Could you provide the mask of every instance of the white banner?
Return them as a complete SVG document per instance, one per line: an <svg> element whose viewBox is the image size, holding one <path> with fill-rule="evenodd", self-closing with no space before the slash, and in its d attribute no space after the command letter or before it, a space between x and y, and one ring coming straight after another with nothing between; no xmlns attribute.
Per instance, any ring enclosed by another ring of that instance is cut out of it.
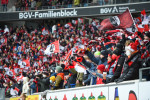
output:
<svg viewBox="0 0 150 100"><path fill-rule="evenodd" d="M150 92L149 94L150 88L150 82L140 82L139 85L139 99L137 100L150 100Z"/></svg>
<svg viewBox="0 0 150 100"><path fill-rule="evenodd" d="M109 100L108 97L108 87L102 87L94 86L90 88L74 88L70 89L60 90L54 92L54 91L49 92L46 97L47 100ZM44 100L46 99L41 99L41 95L39 96L40 100Z"/></svg>
<svg viewBox="0 0 150 100"><path fill-rule="evenodd" d="M110 86L109 89L109 100L138 100L136 99L128 99L132 97L130 96L132 92L133 93L136 95L134 97L138 98L138 84L136 83L134 84L129 84L119 85L119 84L115 86ZM140 100L142 100L141 98Z"/></svg>
<svg viewBox="0 0 150 100"><path fill-rule="evenodd" d="M143 82L127 81L129 82L118 83L120 84L113 83L105 85L99 85L89 86L74 88L66 89L56 90L52 90L48 91L45 98L42 97L41 94L43 95L41 92L39 95L39 100L150 100L149 89L150 91L150 82Z"/></svg>

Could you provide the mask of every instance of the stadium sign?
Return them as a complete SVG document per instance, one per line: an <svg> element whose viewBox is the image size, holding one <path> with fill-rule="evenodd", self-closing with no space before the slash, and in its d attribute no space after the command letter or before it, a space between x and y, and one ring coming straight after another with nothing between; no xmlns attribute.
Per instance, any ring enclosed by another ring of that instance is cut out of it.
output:
<svg viewBox="0 0 150 100"><path fill-rule="evenodd" d="M141 3L119 4L113 5L97 6L82 7L72 8L53 9L39 10L22 11L0 13L0 21L4 21L21 20L25 20L42 19L46 19L63 18L71 18L75 17L92 16L100 16L113 15L117 14L122 13L128 8L129 8L130 12L133 13L141 12L144 8L146 11L150 11L150 2L139 2Z"/></svg>
<svg viewBox="0 0 150 100"><path fill-rule="evenodd" d="M54 11L56 10L52 11L54 10L50 11L44 12L35 11L37 12L25 12L19 13L19 19L26 19L30 18L28 19L33 18L49 18L62 17L73 16L77 16L77 12L76 9L74 9L70 11L66 10Z"/></svg>
<svg viewBox="0 0 150 100"><path fill-rule="evenodd" d="M134 9L128 7L130 6L118 7L120 6L115 6L113 7L100 8L100 14L105 14L118 13L122 13L126 11L126 9L128 9L129 8L131 12L135 12L136 11L135 7Z"/></svg>

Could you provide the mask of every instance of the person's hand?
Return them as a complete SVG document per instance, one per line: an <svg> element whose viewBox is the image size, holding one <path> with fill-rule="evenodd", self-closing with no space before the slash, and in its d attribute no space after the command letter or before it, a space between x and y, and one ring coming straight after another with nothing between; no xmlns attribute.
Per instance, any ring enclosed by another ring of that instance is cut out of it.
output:
<svg viewBox="0 0 150 100"><path fill-rule="evenodd" d="M106 79L107 73L104 73L103 71L103 79Z"/></svg>
<svg viewBox="0 0 150 100"><path fill-rule="evenodd" d="M91 73L95 76L96 76L96 73Z"/></svg>
<svg viewBox="0 0 150 100"><path fill-rule="evenodd" d="M77 79L76 84L79 84L79 80L78 81Z"/></svg>
<svg viewBox="0 0 150 100"><path fill-rule="evenodd" d="M85 85L84 81L83 83L82 81L82 85Z"/></svg>
<svg viewBox="0 0 150 100"><path fill-rule="evenodd" d="M68 80L69 76L68 74L66 77L65 75L66 80Z"/></svg>

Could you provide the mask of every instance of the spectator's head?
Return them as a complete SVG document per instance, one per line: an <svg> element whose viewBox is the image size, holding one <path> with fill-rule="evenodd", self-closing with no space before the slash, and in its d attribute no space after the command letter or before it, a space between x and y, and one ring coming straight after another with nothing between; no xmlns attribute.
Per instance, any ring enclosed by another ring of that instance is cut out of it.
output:
<svg viewBox="0 0 150 100"><path fill-rule="evenodd" d="M112 62L112 55L110 54L108 54L107 60L109 61L107 62L108 64Z"/></svg>
<svg viewBox="0 0 150 100"><path fill-rule="evenodd" d="M97 71L98 73L103 74L103 73L105 70L105 65L102 64L97 66Z"/></svg>
<svg viewBox="0 0 150 100"><path fill-rule="evenodd" d="M94 55L97 59L100 55L100 51L96 51L94 54Z"/></svg>
<svg viewBox="0 0 150 100"><path fill-rule="evenodd" d="M26 94L24 93L22 93L20 97L22 100L26 100Z"/></svg>
<svg viewBox="0 0 150 100"><path fill-rule="evenodd" d="M63 70L61 66L57 66L55 71L57 72L55 73L59 73L63 71L61 70Z"/></svg>
<svg viewBox="0 0 150 100"><path fill-rule="evenodd" d="M132 40L127 40L125 44L125 46L129 46L131 42L132 43L134 42Z"/></svg>
<svg viewBox="0 0 150 100"><path fill-rule="evenodd" d="M55 76L51 76L50 79L50 83L54 83L56 79Z"/></svg>
<svg viewBox="0 0 150 100"><path fill-rule="evenodd" d="M7 25L5 25L5 28L7 28Z"/></svg>
<svg viewBox="0 0 150 100"><path fill-rule="evenodd" d="M120 54L121 56L121 50L118 48L114 50L112 56L112 60L116 60L116 59Z"/></svg>
<svg viewBox="0 0 150 100"><path fill-rule="evenodd" d="M117 49L117 48L121 50L123 49L123 45L121 43L117 43L115 49Z"/></svg>
<svg viewBox="0 0 150 100"><path fill-rule="evenodd" d="M150 38L150 32L145 32L144 39L145 40L149 40Z"/></svg>
<svg viewBox="0 0 150 100"><path fill-rule="evenodd" d="M126 46L125 49L125 53L127 56L131 56L136 50L137 52L137 45L134 43L130 43L130 45Z"/></svg>
<svg viewBox="0 0 150 100"><path fill-rule="evenodd" d="M50 75L46 72L45 71L42 75L44 79L45 78L49 76Z"/></svg>

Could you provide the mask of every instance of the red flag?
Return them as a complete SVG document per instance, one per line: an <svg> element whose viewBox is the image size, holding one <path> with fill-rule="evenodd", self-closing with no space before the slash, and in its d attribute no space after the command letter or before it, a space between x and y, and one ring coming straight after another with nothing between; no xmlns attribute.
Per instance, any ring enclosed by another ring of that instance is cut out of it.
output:
<svg viewBox="0 0 150 100"><path fill-rule="evenodd" d="M83 23L83 18L78 18L78 22L81 23Z"/></svg>
<svg viewBox="0 0 150 100"><path fill-rule="evenodd" d="M16 86L14 90L18 92L19 92L19 90Z"/></svg>
<svg viewBox="0 0 150 100"><path fill-rule="evenodd" d="M139 17L135 18L137 19L137 23L141 23L142 22L141 17Z"/></svg>
<svg viewBox="0 0 150 100"><path fill-rule="evenodd" d="M42 30L42 32L45 31L45 26Z"/></svg>
<svg viewBox="0 0 150 100"><path fill-rule="evenodd" d="M105 32L108 34L117 33L115 32L120 32L120 30L112 30L110 31Z"/></svg>
<svg viewBox="0 0 150 100"><path fill-rule="evenodd" d="M22 61L24 62L26 67L30 67L30 60L28 59Z"/></svg>
<svg viewBox="0 0 150 100"><path fill-rule="evenodd" d="M70 23L68 23L64 25L66 26L64 27L68 28L72 26L72 24Z"/></svg>
<svg viewBox="0 0 150 100"><path fill-rule="evenodd" d="M144 29L145 33L147 31L149 31L149 26L148 25L144 25Z"/></svg>
<svg viewBox="0 0 150 100"><path fill-rule="evenodd" d="M50 55L52 53L56 53L60 52L59 45L59 41L56 41L47 46L46 50L43 52L47 55Z"/></svg>
<svg viewBox="0 0 150 100"><path fill-rule="evenodd" d="M146 19L146 15L145 8L142 12L141 10L141 20L144 21Z"/></svg>
<svg viewBox="0 0 150 100"><path fill-rule="evenodd" d="M144 32L144 28L139 28L138 26L138 31L142 33Z"/></svg>
<svg viewBox="0 0 150 100"><path fill-rule="evenodd" d="M23 77L25 76L21 75L16 77L17 81L22 80L23 82Z"/></svg>
<svg viewBox="0 0 150 100"><path fill-rule="evenodd" d="M72 20L72 22L75 26L76 25L78 24L78 20Z"/></svg>
<svg viewBox="0 0 150 100"><path fill-rule="evenodd" d="M146 14L145 9L141 11L141 15L145 16Z"/></svg>
<svg viewBox="0 0 150 100"><path fill-rule="evenodd" d="M72 53L72 49L71 49L65 58L65 60L68 60L69 57Z"/></svg>
<svg viewBox="0 0 150 100"><path fill-rule="evenodd" d="M57 53L60 52L60 49L59 49L59 41L56 41L52 43L50 45L53 45L53 47L51 46L52 48L51 48L54 51L54 53ZM54 48L53 48L54 47Z"/></svg>
<svg viewBox="0 0 150 100"><path fill-rule="evenodd" d="M73 64L74 66L78 65L84 69L86 70L86 67L74 61L73 60Z"/></svg>
<svg viewBox="0 0 150 100"><path fill-rule="evenodd" d="M125 12L117 16L112 17L107 19L104 19L101 23L101 25L100 30L115 29L119 28L120 29L124 29L132 27L134 24L132 17L128 9L125 11Z"/></svg>

